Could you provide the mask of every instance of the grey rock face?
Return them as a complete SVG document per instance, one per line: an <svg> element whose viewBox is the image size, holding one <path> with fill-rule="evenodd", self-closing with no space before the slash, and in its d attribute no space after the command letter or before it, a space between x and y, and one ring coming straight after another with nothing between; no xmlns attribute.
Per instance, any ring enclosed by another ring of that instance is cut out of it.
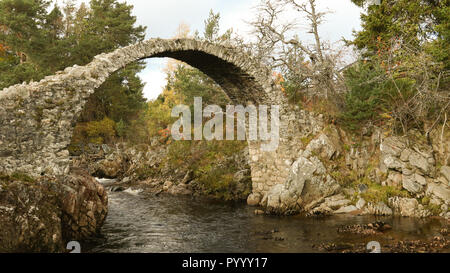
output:
<svg viewBox="0 0 450 273"><path fill-rule="evenodd" d="M417 194L423 191L424 188L423 185L418 182L415 175L411 175L409 176L403 175L402 179L403 183L403 188L409 191L410 193Z"/></svg>
<svg viewBox="0 0 450 273"><path fill-rule="evenodd" d="M428 186L427 191L427 195L437 198L446 204L450 204L450 187L445 185L433 183L430 183Z"/></svg>
<svg viewBox="0 0 450 273"><path fill-rule="evenodd" d="M406 148L406 146L403 140L399 137L390 137L385 139L384 140L380 146L380 151L385 154L394 156L395 157L399 157L404 149Z"/></svg>
<svg viewBox="0 0 450 273"><path fill-rule="evenodd" d="M388 216L393 214L393 213L392 209L383 202L380 202L376 203L368 203L365 209L364 210L363 214L377 215L384 216Z"/></svg>
<svg viewBox="0 0 450 273"><path fill-rule="evenodd" d="M276 185L263 197L262 204L266 206L268 211L279 214L294 213L303 210L309 210L314 207L317 201L330 196L336 193L340 189L340 185L328 174L324 165L317 157L311 156L311 152L307 148L303 153L292 165L289 178L284 185Z"/></svg>
<svg viewBox="0 0 450 273"><path fill-rule="evenodd" d="M357 201L356 206L359 210L360 209L364 208L365 204L366 206L366 201L362 198L361 198Z"/></svg>
<svg viewBox="0 0 450 273"><path fill-rule="evenodd" d="M87 173L81 170L73 170L70 174L63 179L61 192L62 208L62 225L63 237L72 240L82 240L93 236L100 232L100 230L106 218L108 210L108 196L103 186Z"/></svg>
<svg viewBox="0 0 450 273"><path fill-rule="evenodd" d="M450 183L450 167L448 166L442 166L440 172L443 177L445 177L445 179L448 180L446 181Z"/></svg>
<svg viewBox="0 0 450 273"><path fill-rule="evenodd" d="M430 215L430 212L424 209L424 207L414 198L409 198L393 197L389 199L389 203L390 205L393 209L395 214L402 216L409 217L416 217L421 218L426 217Z"/></svg>
<svg viewBox="0 0 450 273"><path fill-rule="evenodd" d="M381 156L381 168L385 170L388 174L388 179L383 183L389 186L393 186L397 188L399 185L413 195L414 197L421 198L426 195L443 200L448 201L447 189L445 183L439 182L446 180L446 175L450 175L448 172L449 168L445 166L441 168L440 173L441 177L437 176L434 156L432 147L422 144L415 143L410 146L407 146L406 139L398 137L388 137L380 144Z"/></svg>

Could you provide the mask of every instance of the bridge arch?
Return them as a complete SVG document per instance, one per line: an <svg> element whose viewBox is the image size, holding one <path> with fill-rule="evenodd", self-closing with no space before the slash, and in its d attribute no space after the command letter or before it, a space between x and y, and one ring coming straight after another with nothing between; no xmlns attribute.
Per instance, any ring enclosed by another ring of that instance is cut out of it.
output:
<svg viewBox="0 0 450 273"><path fill-rule="evenodd" d="M281 124L280 129L280 144L277 151L261 153L258 142L249 142L249 149L251 160L253 187L254 192L265 192L276 184L284 183L288 175L290 164L297 154L298 147L290 137L296 130L295 115L288 107L284 96L279 87L272 80L272 72L246 54L228 45L213 44L208 42L191 39L152 39L118 49L113 52L96 56L93 61L85 66L73 66L37 82L15 85L0 91L0 173L22 172L33 176L48 175L66 175L69 171L70 161L68 149L75 124L89 96L114 72L135 61L155 57L170 57L184 62L202 71L218 83L233 103L245 105L250 104L280 105Z"/></svg>

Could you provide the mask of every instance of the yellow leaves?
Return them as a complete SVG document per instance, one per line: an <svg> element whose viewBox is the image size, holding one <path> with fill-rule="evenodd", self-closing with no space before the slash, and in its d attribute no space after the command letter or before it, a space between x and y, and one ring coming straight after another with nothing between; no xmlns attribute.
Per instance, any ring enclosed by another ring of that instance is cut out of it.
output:
<svg viewBox="0 0 450 273"><path fill-rule="evenodd" d="M285 80L281 73L275 72L273 72L273 76L275 77L275 81L277 84L281 84L281 83L285 82Z"/></svg>
<svg viewBox="0 0 450 273"><path fill-rule="evenodd" d="M381 118L388 119L392 119L393 117L388 113L383 113L379 116L381 116Z"/></svg>
<svg viewBox="0 0 450 273"><path fill-rule="evenodd" d="M383 132L382 132L385 137L389 137L392 133L392 129L394 125L395 120L391 113L386 112L381 114L380 113L380 118L384 119L387 121L382 121L381 123L383 130Z"/></svg>
<svg viewBox="0 0 450 273"><path fill-rule="evenodd" d="M8 55L6 54L8 49L9 49L9 47L0 43L0 56L6 57L4 56ZM4 60L2 59L4 58L0 58L0 61Z"/></svg>
<svg viewBox="0 0 450 273"><path fill-rule="evenodd" d="M96 142L102 142L103 140L107 140L112 139L115 135L116 134L115 127L115 122L109 118L105 117L104 119L100 121L96 121L88 122L86 126L86 132L89 137L98 141Z"/></svg>
<svg viewBox="0 0 450 273"><path fill-rule="evenodd" d="M9 47L2 44L0 44L0 53L1 53L5 52L8 48Z"/></svg>
<svg viewBox="0 0 450 273"><path fill-rule="evenodd" d="M72 139L72 143L90 143L101 144L106 143L113 140L116 135L116 123L112 120L106 117L100 121L93 121L85 123L79 122L76 126L74 130L73 138Z"/></svg>
<svg viewBox="0 0 450 273"><path fill-rule="evenodd" d="M273 73L273 77L276 79L274 80L277 85L280 85L281 89L284 94L286 94L286 91L283 85L281 84L285 82L285 80L281 73L275 72L275 70Z"/></svg>

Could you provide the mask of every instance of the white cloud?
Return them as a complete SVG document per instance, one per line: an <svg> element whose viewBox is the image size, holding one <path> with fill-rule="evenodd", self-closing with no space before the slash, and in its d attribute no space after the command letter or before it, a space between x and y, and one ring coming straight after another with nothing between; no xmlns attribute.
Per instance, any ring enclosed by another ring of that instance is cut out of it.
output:
<svg viewBox="0 0 450 273"><path fill-rule="evenodd" d="M165 67L167 60L159 58L156 58L147 60L147 67L139 75L146 84L144 90L144 97L150 100L155 100L167 84L166 74L164 73L163 68Z"/></svg>

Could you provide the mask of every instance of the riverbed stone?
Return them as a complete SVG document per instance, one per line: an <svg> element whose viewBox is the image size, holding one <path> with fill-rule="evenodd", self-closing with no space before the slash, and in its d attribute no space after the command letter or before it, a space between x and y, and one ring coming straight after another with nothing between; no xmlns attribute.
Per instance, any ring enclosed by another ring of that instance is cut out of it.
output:
<svg viewBox="0 0 450 273"><path fill-rule="evenodd" d="M163 186L163 190L165 191L169 191L170 189L171 187L172 189L173 183L172 181L166 181Z"/></svg>
<svg viewBox="0 0 450 273"><path fill-rule="evenodd" d="M251 193L247 199L247 204L250 206L258 206L262 198L261 194L259 193L252 193L252 195Z"/></svg>
<svg viewBox="0 0 450 273"><path fill-rule="evenodd" d="M181 184L175 185L169 188L168 193L174 195L192 195L192 189L191 191L188 187L188 185L180 183Z"/></svg>

